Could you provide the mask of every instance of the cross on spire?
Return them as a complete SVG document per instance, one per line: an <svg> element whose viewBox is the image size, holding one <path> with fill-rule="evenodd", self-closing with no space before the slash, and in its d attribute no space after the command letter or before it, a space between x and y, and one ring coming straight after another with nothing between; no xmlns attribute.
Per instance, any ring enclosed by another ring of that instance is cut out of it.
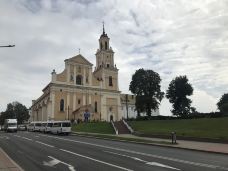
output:
<svg viewBox="0 0 228 171"><path fill-rule="evenodd" d="M103 34L105 34L104 21L102 22L103 24Z"/></svg>

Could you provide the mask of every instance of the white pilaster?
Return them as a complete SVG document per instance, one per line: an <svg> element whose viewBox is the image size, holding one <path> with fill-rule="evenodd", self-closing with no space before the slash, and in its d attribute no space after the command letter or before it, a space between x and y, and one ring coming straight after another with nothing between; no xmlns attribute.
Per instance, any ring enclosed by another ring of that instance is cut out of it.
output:
<svg viewBox="0 0 228 171"><path fill-rule="evenodd" d="M74 66L74 84L76 84L76 66Z"/></svg>
<svg viewBox="0 0 228 171"><path fill-rule="evenodd" d="M86 105L86 96L87 95L83 94L83 105Z"/></svg>
<svg viewBox="0 0 228 171"><path fill-rule="evenodd" d="M70 65L68 63L67 68L67 81L69 84L70 80Z"/></svg>
<svg viewBox="0 0 228 171"><path fill-rule="evenodd" d="M91 94L89 92L89 104L91 104Z"/></svg>
<svg viewBox="0 0 228 171"><path fill-rule="evenodd" d="M69 114L68 107L70 107L70 95L71 94L67 93L67 101L66 112L67 110L66 114L66 118L69 119Z"/></svg>
<svg viewBox="0 0 228 171"><path fill-rule="evenodd" d="M92 85L92 68L90 68L89 71L89 85Z"/></svg>
<svg viewBox="0 0 228 171"><path fill-rule="evenodd" d="M86 67L82 67L84 68L83 71L84 69L83 74L83 85L86 85Z"/></svg>
<svg viewBox="0 0 228 171"><path fill-rule="evenodd" d="M76 93L74 93L73 96L73 111L77 110L76 109Z"/></svg>
<svg viewBox="0 0 228 171"><path fill-rule="evenodd" d="M117 118L115 119L120 120L123 116L123 115L121 111L121 107L120 96L117 96L117 110L118 114L117 112Z"/></svg>
<svg viewBox="0 0 228 171"><path fill-rule="evenodd" d="M52 92L51 95L51 119L54 119L54 114L55 110L54 112L55 106L55 92Z"/></svg>

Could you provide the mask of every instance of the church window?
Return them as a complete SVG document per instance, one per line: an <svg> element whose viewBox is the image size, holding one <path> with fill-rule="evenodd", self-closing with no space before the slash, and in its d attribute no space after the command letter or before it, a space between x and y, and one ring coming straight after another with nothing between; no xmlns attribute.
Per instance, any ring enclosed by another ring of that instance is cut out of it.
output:
<svg viewBox="0 0 228 171"><path fill-rule="evenodd" d="M97 114L97 102L95 100L95 111Z"/></svg>
<svg viewBox="0 0 228 171"><path fill-rule="evenodd" d="M74 79L73 75L71 74L70 80L73 81Z"/></svg>
<svg viewBox="0 0 228 171"><path fill-rule="evenodd" d="M102 49L102 43L100 41L100 49Z"/></svg>
<svg viewBox="0 0 228 171"><path fill-rule="evenodd" d="M78 72L81 73L81 66L78 67Z"/></svg>
<svg viewBox="0 0 228 171"><path fill-rule="evenodd" d="M107 68L109 68L109 64L107 64Z"/></svg>
<svg viewBox="0 0 228 171"><path fill-rule="evenodd" d="M60 111L64 111L64 100L62 98L60 101Z"/></svg>
<svg viewBox="0 0 228 171"><path fill-rule="evenodd" d="M81 75L77 75L76 78L76 84L78 85L82 85L82 76Z"/></svg>
<svg viewBox="0 0 228 171"><path fill-rule="evenodd" d="M112 80L112 76L109 76L109 86L113 86Z"/></svg>
<svg viewBox="0 0 228 171"><path fill-rule="evenodd" d="M105 40L105 50L107 50L107 42Z"/></svg>
<svg viewBox="0 0 228 171"><path fill-rule="evenodd" d="M88 76L86 76L86 83L90 82L88 80Z"/></svg>
<svg viewBox="0 0 228 171"><path fill-rule="evenodd" d="M81 99L78 99L78 103L79 105L81 101L79 100Z"/></svg>

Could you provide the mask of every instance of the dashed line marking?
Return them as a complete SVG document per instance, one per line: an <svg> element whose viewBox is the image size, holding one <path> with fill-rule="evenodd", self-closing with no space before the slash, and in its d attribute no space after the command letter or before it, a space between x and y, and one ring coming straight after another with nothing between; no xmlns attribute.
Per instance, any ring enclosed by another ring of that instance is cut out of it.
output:
<svg viewBox="0 0 228 171"><path fill-rule="evenodd" d="M39 141L34 141L36 142L43 145L53 148L55 147L53 146Z"/></svg>
<svg viewBox="0 0 228 171"><path fill-rule="evenodd" d="M123 170L129 171L133 171L133 170L122 167L114 164L109 163L99 160L86 156L76 153L66 150L62 149L59 150L75 155L83 158L84 158L94 161L100 163L110 166Z"/></svg>

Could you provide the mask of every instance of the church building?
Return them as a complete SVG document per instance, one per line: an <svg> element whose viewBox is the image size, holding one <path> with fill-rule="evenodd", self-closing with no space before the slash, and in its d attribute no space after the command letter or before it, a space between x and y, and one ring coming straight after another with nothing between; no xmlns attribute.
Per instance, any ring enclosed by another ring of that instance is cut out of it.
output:
<svg viewBox="0 0 228 171"><path fill-rule="evenodd" d="M31 115L33 121L62 120L71 120L84 119L84 112L90 112L90 120L96 120L107 121L114 120L114 121L122 119L121 103L120 98L120 93L118 85L118 70L114 62L114 53L110 45L110 40L103 27L103 32L99 39L99 48L96 53L96 65L93 72L93 64L88 61L85 57L80 54L77 55L65 60L65 68L62 73L57 73L53 69L51 81L43 90L43 94L36 100L32 100Z"/></svg>
<svg viewBox="0 0 228 171"><path fill-rule="evenodd" d="M62 120L84 120L84 113L90 113L90 120L108 121L112 120L117 121L123 118L136 118L137 114L135 107L135 95L120 94L118 83L118 70L114 62L114 52L110 45L110 40L107 34L106 34L103 25L103 32L99 39L99 47L96 53L96 65L93 71L93 64L80 54L77 55L65 60L65 68L62 73L57 73L53 69L51 81L43 90L43 94L36 100L32 101L30 120L32 121ZM159 115L159 110L152 111L152 116ZM141 116L145 116L146 114L142 112Z"/></svg>

